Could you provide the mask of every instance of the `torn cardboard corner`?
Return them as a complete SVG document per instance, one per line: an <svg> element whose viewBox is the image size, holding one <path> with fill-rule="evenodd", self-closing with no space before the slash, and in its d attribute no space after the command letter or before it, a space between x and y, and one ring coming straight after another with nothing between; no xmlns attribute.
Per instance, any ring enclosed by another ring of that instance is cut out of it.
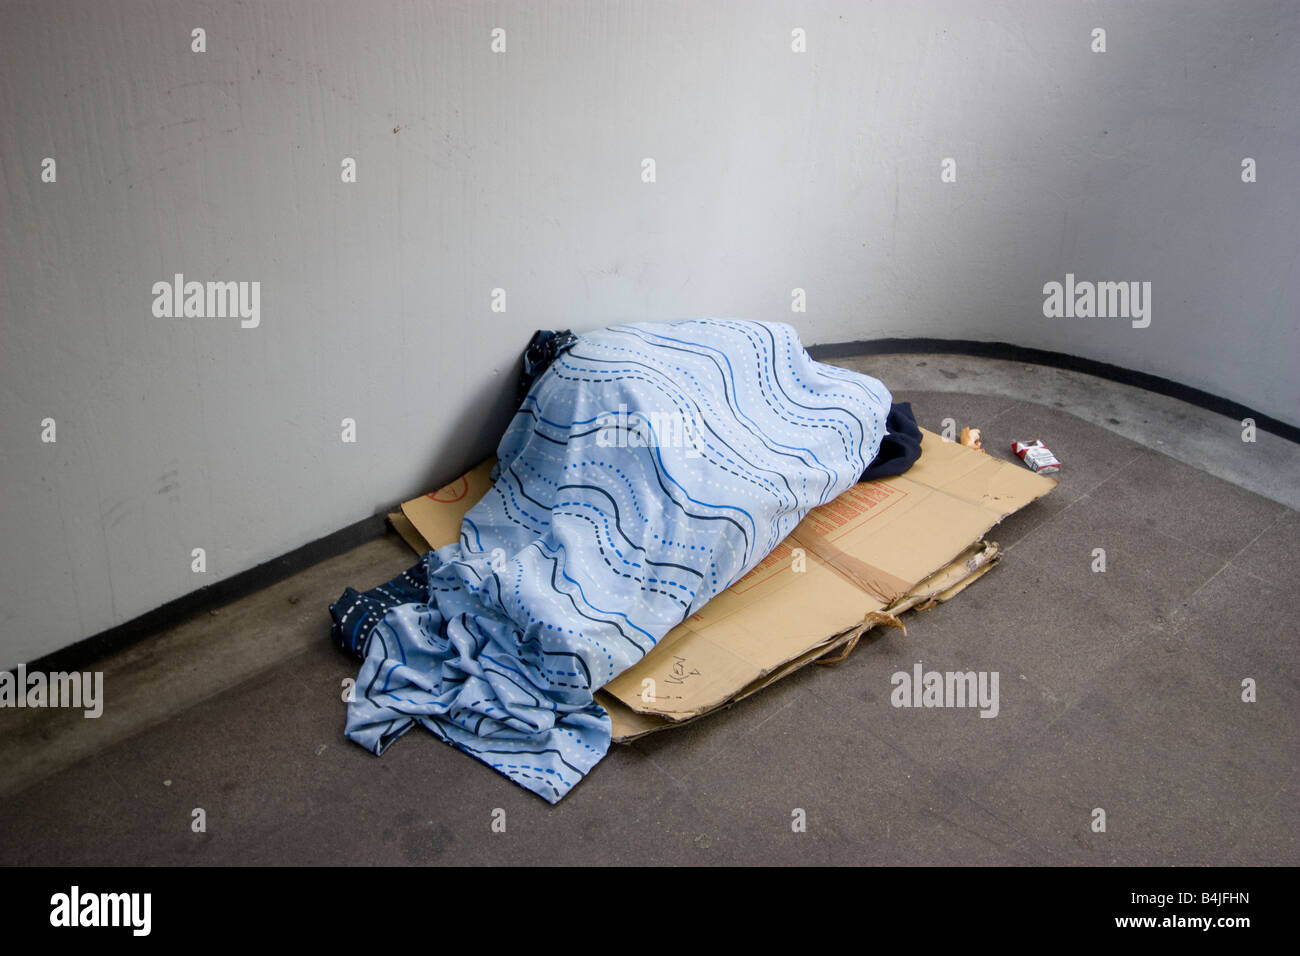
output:
<svg viewBox="0 0 1300 956"><path fill-rule="evenodd" d="M996 523L1054 488L1057 481L922 430L922 458L904 475L857 484L831 502L812 510L787 538L753 570L667 634L641 661L605 686L596 696L612 717L615 740L625 741L686 722L740 700L819 658L848 653L866 631L882 622L902 626L897 617L907 610L947 600L988 571L999 558L997 546L981 539ZM405 503L389 518L405 540L419 553L459 540L462 517L489 490L494 459L487 460L447 487Z"/></svg>

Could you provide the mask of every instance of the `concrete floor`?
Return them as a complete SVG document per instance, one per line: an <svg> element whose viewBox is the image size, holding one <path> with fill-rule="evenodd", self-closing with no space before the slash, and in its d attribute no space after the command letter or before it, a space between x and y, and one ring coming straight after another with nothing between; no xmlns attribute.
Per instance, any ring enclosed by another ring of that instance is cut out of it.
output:
<svg viewBox="0 0 1300 956"><path fill-rule="evenodd" d="M412 553L391 533L214 613L203 615L102 661L107 705L98 721L64 711L0 710L0 864L236 864L499 863L1300 864L1299 687L1292 666L1300 601L1300 481L1296 446L1263 433L1256 445L1242 445L1239 424L1167 399L1073 373L964 357L891 355L837 361L878 376L935 431L946 417L982 428L989 452L1007 458L1011 439L1041 437L1065 463L1058 489L990 532L1008 550L1001 565L947 605L907 617L908 635L886 630L836 667L811 667L725 712L614 751L564 802L554 808L417 729L378 759L342 738L341 685L357 666L329 644L327 606L345 586L372 587L414 562ZM969 710L893 709L890 675L919 661L937 670L997 670L1002 712L988 720ZM1089 569L1097 546L1107 549L1107 573ZM1257 682L1258 703L1240 700L1245 677ZM791 832L794 809L806 811L807 832ZM1106 810L1106 833L1091 830L1094 808ZM191 830L194 808L206 813L206 833ZM496 809L505 810L506 833L491 830Z"/></svg>

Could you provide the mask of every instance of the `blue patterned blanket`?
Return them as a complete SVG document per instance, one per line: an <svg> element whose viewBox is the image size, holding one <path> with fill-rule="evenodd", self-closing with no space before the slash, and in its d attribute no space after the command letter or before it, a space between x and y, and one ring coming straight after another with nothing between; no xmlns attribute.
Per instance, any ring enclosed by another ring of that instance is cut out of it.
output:
<svg viewBox="0 0 1300 956"><path fill-rule="evenodd" d="M725 319L622 325L582 335L537 378L501 441L491 490L464 518L459 541L428 553L405 574L364 594L349 588L331 608L334 639L363 661L347 714L346 736L377 754L417 723L554 804L605 755L611 739L609 718L592 693L642 658L671 629L755 566L816 506L831 500L857 482L880 448L892 397L879 380L814 362L788 325Z"/></svg>

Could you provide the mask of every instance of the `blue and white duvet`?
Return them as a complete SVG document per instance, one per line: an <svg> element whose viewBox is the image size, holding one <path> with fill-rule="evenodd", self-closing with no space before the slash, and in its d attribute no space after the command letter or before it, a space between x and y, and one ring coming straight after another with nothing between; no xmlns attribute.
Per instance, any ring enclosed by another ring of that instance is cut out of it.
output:
<svg viewBox="0 0 1300 956"><path fill-rule="evenodd" d="M332 607L335 640L364 660L347 714L346 736L377 754L417 723L550 801L556 803L605 755L610 742L610 721L592 693L642 658L668 631L758 564L812 508L834 498L856 482L879 449L892 397L879 380L812 361L788 325L726 319L624 325L582 335L535 382L500 443L493 487L465 517L459 541L427 554L403 576L363 594L349 588Z"/></svg>

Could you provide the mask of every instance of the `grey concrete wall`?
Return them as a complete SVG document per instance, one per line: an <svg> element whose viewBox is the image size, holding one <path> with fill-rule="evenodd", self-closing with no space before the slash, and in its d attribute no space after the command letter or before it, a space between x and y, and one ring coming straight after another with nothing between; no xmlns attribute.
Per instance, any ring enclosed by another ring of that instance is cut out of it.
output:
<svg viewBox="0 0 1300 956"><path fill-rule="evenodd" d="M711 314L793 321L809 344L908 335L1001 340L1093 357L1199 386L1293 423L1300 422L1296 359L1300 300L1296 240L1300 6L1289 0L1064 4L1043 2L631 3L180 2L9 2L0 7L0 262L0 446L5 500L0 523L0 667L32 659L345 526L455 474L491 449L507 411L515 358L533 329ZM1151 282L1151 323L1043 317L1043 284L1070 273L1082 280ZM238 318L155 317L153 285L179 272L188 280L260 282L260 324L243 329ZM1242 183L1242 158L1257 160L1258 182ZM357 160L357 182L341 182L343 158ZM342 419L356 419L357 442L341 441ZM193 28L206 29L206 52L191 52ZM1092 52L1094 27L1106 29L1106 53ZM944 158L956 160L956 182L940 181ZM806 290L807 311L791 312L794 288ZM206 549L206 572L192 571L192 549ZM505 29L506 52L491 50L493 27ZM794 29L806 30L807 52L791 51ZM41 181L44 158L56 160L57 181ZM656 182L641 181L645 157L656 160ZM41 441L45 418L55 419L57 442ZM506 312L492 311L495 288L506 290Z"/></svg>

